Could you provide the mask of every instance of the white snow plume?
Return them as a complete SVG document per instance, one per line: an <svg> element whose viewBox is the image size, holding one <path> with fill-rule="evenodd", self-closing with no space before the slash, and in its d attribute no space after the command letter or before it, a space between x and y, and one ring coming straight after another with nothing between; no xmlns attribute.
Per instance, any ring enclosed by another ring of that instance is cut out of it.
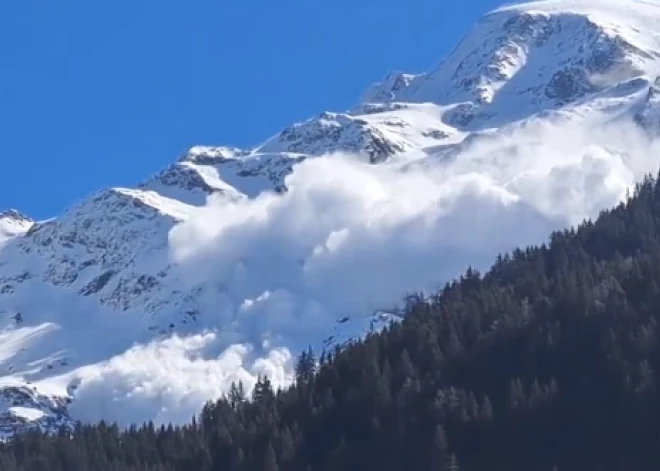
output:
<svg viewBox="0 0 660 471"><path fill-rule="evenodd" d="M436 149L432 155L407 155L378 166L366 164L355 156L334 154L307 160L297 165L286 181L288 193L266 193L241 201L212 199L169 233L170 254L183 290L195 288L198 322L187 334L139 343L130 349L117 349L113 358L68 372L60 384L78 383L70 411L74 418L89 421L104 419L126 424L151 420L158 424L187 422L209 400L220 397L233 381L243 381L249 393L259 374L268 374L277 387L290 384L296 354L311 344L319 352L328 336L356 336L368 329L368 315L397 305L407 292L436 289L471 265L485 270L500 252L546 240L551 230L575 224L622 200L628 188L658 166L658 146L632 127L621 123L580 126L548 119L472 137L458 145ZM102 335L93 342L103 345Z"/></svg>
<svg viewBox="0 0 660 471"><path fill-rule="evenodd" d="M229 389L231 383L242 381L247 391L251 391L258 375L267 375L277 389L290 383L291 357L287 349L272 349L262 358L252 358L252 348L248 345L232 345L219 355L210 354L218 337L213 332L182 338L175 336L168 339L134 347L105 363L81 369L77 373L80 383L70 412L76 419L92 423L104 419L116 422L121 426L152 421L157 425L170 423L181 424L188 422L199 412L208 400L218 398Z"/></svg>
<svg viewBox="0 0 660 471"><path fill-rule="evenodd" d="M422 159L409 156L385 165L372 166L350 156L330 155L300 163L286 181L289 191L282 195L266 193L245 201L210 200L207 206L170 232L172 255L191 284L209 282L222 287L231 319L244 329L255 323L274 328L294 340L321 334L338 315L358 316L395 305L408 290L433 290L471 265L486 269L498 252L510 250L518 246L545 241L551 230L575 224L622 200L628 187L658 165L653 151L658 147L630 125L576 127L569 124L548 124L541 121L494 135L478 137L448 152Z"/></svg>
<svg viewBox="0 0 660 471"><path fill-rule="evenodd" d="M429 158L417 159L414 155L380 166L369 165L351 156L334 154L300 163L286 181L289 191L282 195L267 193L237 203L213 199L186 222L175 227L170 234L171 253L187 283L219 287L215 305L220 324L229 326L227 331L241 340L270 348L298 351L309 344L319 345L341 316L360 317L397 304L407 292L436 289L471 265L485 270L497 254L523 245L545 242L550 231L575 224L622 200L627 190L647 172L656 172L658 146L630 124L576 126L572 123L549 124L540 121L493 135L474 138L471 142ZM243 365L235 367L245 375Z"/></svg>

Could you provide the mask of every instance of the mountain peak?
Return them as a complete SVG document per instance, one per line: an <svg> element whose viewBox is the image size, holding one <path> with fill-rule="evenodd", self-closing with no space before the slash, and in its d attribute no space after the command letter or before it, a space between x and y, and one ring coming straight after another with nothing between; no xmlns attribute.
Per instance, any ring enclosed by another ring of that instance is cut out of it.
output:
<svg viewBox="0 0 660 471"><path fill-rule="evenodd" d="M0 212L0 244L14 237L25 233L35 224L34 220L14 209L11 209Z"/></svg>
<svg viewBox="0 0 660 471"><path fill-rule="evenodd" d="M431 102L442 106L459 103L470 103L470 117L463 120L466 130L475 130L513 120L522 119L543 110L555 109L627 80L657 72L660 67L660 4L639 1L587 0L548 0L502 7L483 16L447 57L428 73L413 75L393 73L369 89L363 98L364 102Z"/></svg>
<svg viewBox="0 0 660 471"><path fill-rule="evenodd" d="M569 12L583 14L618 14L624 20L632 15L645 14L650 21L648 15L655 16L659 14L658 9L660 9L660 1L656 0L536 0L538 1L523 2L512 4L506 4L492 11L491 13L508 11L511 12L515 11L557 13L565 13Z"/></svg>
<svg viewBox="0 0 660 471"><path fill-rule="evenodd" d="M179 160L181 162L190 162L198 164L215 164L224 162L228 160L247 155L249 152L244 150L232 147L215 147L198 145L189 148Z"/></svg>
<svg viewBox="0 0 660 471"><path fill-rule="evenodd" d="M382 81L374 84L363 94L361 101L363 103L379 103L392 101L400 91L408 87L410 83L416 76L412 74L406 74L399 71L389 71Z"/></svg>
<svg viewBox="0 0 660 471"><path fill-rule="evenodd" d="M9 220L9 219L17 221L34 222L31 218L14 209L9 209L4 211L0 211L0 219L5 219Z"/></svg>

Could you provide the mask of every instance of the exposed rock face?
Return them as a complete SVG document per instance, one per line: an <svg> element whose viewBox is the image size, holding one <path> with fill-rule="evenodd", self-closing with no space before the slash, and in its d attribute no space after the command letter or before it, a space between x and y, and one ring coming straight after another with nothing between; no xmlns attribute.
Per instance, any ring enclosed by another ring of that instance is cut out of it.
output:
<svg viewBox="0 0 660 471"><path fill-rule="evenodd" d="M35 429L48 432L61 430L72 431L76 423L68 416L67 407L71 398L51 397L38 393L34 387L27 386L6 386L0 392L0 440L11 436L15 433Z"/></svg>

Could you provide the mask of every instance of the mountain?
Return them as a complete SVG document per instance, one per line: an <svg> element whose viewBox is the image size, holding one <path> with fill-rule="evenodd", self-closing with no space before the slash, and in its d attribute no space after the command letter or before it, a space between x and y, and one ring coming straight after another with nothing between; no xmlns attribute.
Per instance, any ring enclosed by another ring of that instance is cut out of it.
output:
<svg viewBox="0 0 660 471"><path fill-rule="evenodd" d="M34 222L33 220L15 210L8 210L0 213L0 243L2 243L17 236L24 234L31 227Z"/></svg>
<svg viewBox="0 0 660 471"><path fill-rule="evenodd" d="M131 188L102 189L49 221L33 221L14 210L0 214L0 379L5 404L0 412L0 428L6 433L26 427L72 426L74 420L185 422L209 399L221 396L233 381L243 380L249 389L265 373L279 386L292 382L294 356L311 344L317 350L345 343L400 319L398 303L407 292L434 290L469 266L487 267L497 253L525 244L542 242L551 230L574 224L622 200L630 187L656 168L660 50L660 4L652 2L578 1L559 0L504 7L485 15L445 59L425 75L390 73L347 112L325 113L291 126L251 149L198 146L190 148L176 162Z"/></svg>
<svg viewBox="0 0 660 471"><path fill-rule="evenodd" d="M102 470L123 471L228 471L365 470L397 471L402 469L484 471L564 470L655 471L659 467L660 403L656 373L660 368L659 310L660 302L660 177L646 177L625 201L576 227L551 233L549 242L499 255L484 274L471 268L430 296L408 296L402 321L319 356L308 350L297 358L294 384L276 391L270 379L261 377L250 394L239 384L232 386L226 396L211 402L186 423L156 427L151 422L122 429L114 424L78 425L71 433L45 434L37 431L15 434L8 443L0 443L0 468L4 471L42 471Z"/></svg>

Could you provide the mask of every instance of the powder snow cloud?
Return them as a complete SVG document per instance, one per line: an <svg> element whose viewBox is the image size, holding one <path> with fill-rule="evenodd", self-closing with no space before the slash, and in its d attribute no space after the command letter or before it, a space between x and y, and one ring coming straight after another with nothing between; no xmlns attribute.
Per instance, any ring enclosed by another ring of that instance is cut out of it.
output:
<svg viewBox="0 0 660 471"><path fill-rule="evenodd" d="M233 381L242 380L249 391L259 374L268 374L279 387L290 383L296 354L311 344L318 348L344 315L357 319L398 304L408 291L433 291L471 266L486 270L498 253L525 245L544 242L552 230L575 224L624 199L627 190L647 172L656 172L658 144L631 125L555 123L540 120L490 134L486 133L433 155L409 154L384 165L368 165L358 156L334 154L307 160L297 165L285 181L289 191L283 194L263 193L254 198L231 202L217 197L170 232L170 256L185 284L212 287L200 294L206 315L205 332L137 345L110 360L75 371L79 385L71 411L75 418L118 420L122 425L146 420L184 422L200 410L206 400L219 397Z"/></svg>

